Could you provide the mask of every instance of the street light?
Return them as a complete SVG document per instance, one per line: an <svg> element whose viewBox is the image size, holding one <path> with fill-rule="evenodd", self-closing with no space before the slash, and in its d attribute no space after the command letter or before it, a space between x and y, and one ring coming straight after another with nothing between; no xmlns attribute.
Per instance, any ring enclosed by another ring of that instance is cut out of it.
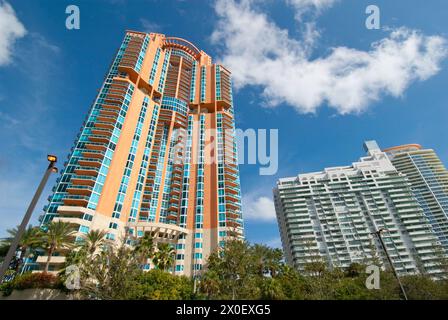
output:
<svg viewBox="0 0 448 320"><path fill-rule="evenodd" d="M57 168L54 166L57 161L57 157L53 155L47 155L47 160L50 162L39 185L26 212L15 236L11 244L8 252L1 266L0 271L0 283L2 282L5 274L8 269L12 259L15 253L20 240L21 239L30 219L35 207L46 184L51 173L53 172L57 172Z"/></svg>
<svg viewBox="0 0 448 320"><path fill-rule="evenodd" d="M377 236L380 241L380 242L385 253L388 261L391 267L393 273L398 283L403 296L405 300L408 300L406 293L403 286L395 269L393 264L386 247L384 242L381 236L382 232L387 231L386 229L382 228L380 228L380 229L373 233L377 235Z"/></svg>

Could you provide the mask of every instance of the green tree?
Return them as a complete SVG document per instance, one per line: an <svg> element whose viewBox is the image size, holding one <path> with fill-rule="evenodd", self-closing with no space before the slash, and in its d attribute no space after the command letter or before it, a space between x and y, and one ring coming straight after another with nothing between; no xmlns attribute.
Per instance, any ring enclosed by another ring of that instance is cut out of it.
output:
<svg viewBox="0 0 448 320"><path fill-rule="evenodd" d="M217 272L213 270L209 270L200 278L199 285L199 291L205 294L206 298L209 299L218 299L221 292L221 281Z"/></svg>
<svg viewBox="0 0 448 320"><path fill-rule="evenodd" d="M39 246L40 242L39 233L39 227L33 227L30 225L24 232L20 240L17 248L20 252L20 256L17 264L16 262L15 272L19 271L24 259L33 253L35 249ZM9 236L4 239L2 246L5 251L5 257L13 240L16 236L19 228L7 229Z"/></svg>
<svg viewBox="0 0 448 320"><path fill-rule="evenodd" d="M260 270L257 266L258 258L255 258L252 249L248 243L240 240L230 240L225 243L223 248L217 250L210 255L207 261L204 277L206 278L209 272L214 272L213 277L219 279L220 287L220 298L227 299L251 299L259 295L259 289L256 285L256 280L260 275Z"/></svg>
<svg viewBox="0 0 448 320"><path fill-rule="evenodd" d="M157 247L157 252L154 253L153 261L157 268L161 270L166 271L173 265L174 261L175 251L173 247L170 244L166 243L159 243Z"/></svg>
<svg viewBox="0 0 448 320"><path fill-rule="evenodd" d="M142 266L142 267L146 264L148 259L153 259L154 257L154 250L155 252L154 243L152 237L149 233L145 233L143 237L139 238L135 247L135 251L139 257L140 262Z"/></svg>
<svg viewBox="0 0 448 320"><path fill-rule="evenodd" d="M93 257L97 252L99 248L100 248L104 245L106 241L105 237L106 233L106 231L100 230L90 230L87 234L83 236L83 241L82 245L86 251L89 257Z"/></svg>
<svg viewBox="0 0 448 320"><path fill-rule="evenodd" d="M149 271L139 273L136 278L134 287L130 290L129 299L150 300L190 300L193 296L193 283L191 278L183 276L177 276L163 271L163 270L154 269Z"/></svg>
<svg viewBox="0 0 448 320"><path fill-rule="evenodd" d="M136 284L135 280L142 272L139 266L137 259L133 250L122 243L119 247L110 246L106 248L93 258L89 264L85 265L81 274L81 295L89 299L100 299L104 300L129 299Z"/></svg>
<svg viewBox="0 0 448 320"><path fill-rule="evenodd" d="M280 281L279 281L275 278L268 278L261 282L261 299L268 300L280 300L285 299L285 297L282 286Z"/></svg>
<svg viewBox="0 0 448 320"><path fill-rule="evenodd" d="M51 258L54 253L59 250L68 249L73 247L74 235L75 231L73 225L60 221L55 222L51 222L45 227L46 231L40 231L39 234L41 245L46 249L47 253L47 260L45 265L44 272L48 272Z"/></svg>

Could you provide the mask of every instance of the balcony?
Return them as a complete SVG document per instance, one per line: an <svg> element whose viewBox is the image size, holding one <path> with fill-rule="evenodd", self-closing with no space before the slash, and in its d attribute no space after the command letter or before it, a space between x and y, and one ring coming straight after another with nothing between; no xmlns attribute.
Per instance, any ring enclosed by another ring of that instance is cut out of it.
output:
<svg viewBox="0 0 448 320"><path fill-rule="evenodd" d="M105 153L105 151L95 150L86 150L82 153L85 158L93 158L102 159L104 157Z"/></svg>
<svg viewBox="0 0 448 320"><path fill-rule="evenodd" d="M95 128L102 128L106 129L113 130L115 126L114 123L107 121L99 121L99 120L94 123Z"/></svg>
<svg viewBox="0 0 448 320"><path fill-rule="evenodd" d="M70 194L76 195L80 195L89 196L93 190L93 187L88 185L69 185L67 188L67 192Z"/></svg>
<svg viewBox="0 0 448 320"><path fill-rule="evenodd" d="M229 210L236 210L240 209L240 205L234 202L226 202L226 209Z"/></svg>
<svg viewBox="0 0 448 320"><path fill-rule="evenodd" d="M107 144L103 143L95 142L86 142L85 145L85 149L90 150L106 151L107 148Z"/></svg>
<svg viewBox="0 0 448 320"><path fill-rule="evenodd" d="M226 194L230 194L237 195L239 194L239 190L236 188L226 187L225 190Z"/></svg>
<svg viewBox="0 0 448 320"><path fill-rule="evenodd" d="M111 132L110 134L105 133L103 134L93 134L88 137L90 142L106 144L109 142L111 136Z"/></svg>
<svg viewBox="0 0 448 320"><path fill-rule="evenodd" d="M226 166L226 172L227 170L230 174L237 175L238 173L238 171L236 167L228 166Z"/></svg>
<svg viewBox="0 0 448 320"><path fill-rule="evenodd" d="M240 218L240 214L237 211L229 210L227 211L226 212L226 216L231 219L238 219Z"/></svg>
<svg viewBox="0 0 448 320"><path fill-rule="evenodd" d="M227 220L226 222L226 226L232 228L236 228L241 227L241 223L235 220Z"/></svg>
<svg viewBox="0 0 448 320"><path fill-rule="evenodd" d="M71 182L76 185L87 185L94 186L94 185L96 181L96 177L94 176L87 176L75 175L71 177Z"/></svg>
<svg viewBox="0 0 448 320"><path fill-rule="evenodd" d="M126 91L125 90L121 91L116 91L115 89L115 92L111 90L106 96L104 99L105 103L105 105L109 105L113 107L112 108L120 107L121 109L121 105L125 97L126 93Z"/></svg>
<svg viewBox="0 0 448 320"><path fill-rule="evenodd" d="M233 179L225 179L225 182L226 186L232 187L234 188L238 187L238 186L237 182Z"/></svg>
<svg viewBox="0 0 448 320"><path fill-rule="evenodd" d="M234 194L229 193L225 195L226 202L227 201L239 202L240 201L239 196Z"/></svg>
<svg viewBox="0 0 448 320"><path fill-rule="evenodd" d="M108 108L103 108L102 110L101 108L99 115L110 116L116 117L120 114L120 110L116 110Z"/></svg>
<svg viewBox="0 0 448 320"><path fill-rule="evenodd" d="M101 167L102 162L103 161L95 158L82 158L78 160L78 164L84 167L94 167L98 168Z"/></svg>
<svg viewBox="0 0 448 320"><path fill-rule="evenodd" d="M167 220L176 221L177 219L177 215L172 213L169 213L166 217Z"/></svg>
<svg viewBox="0 0 448 320"><path fill-rule="evenodd" d="M173 180L171 184L172 187L176 187L180 188L181 184L180 186L180 181L178 180Z"/></svg>
<svg viewBox="0 0 448 320"><path fill-rule="evenodd" d="M111 116L102 114L98 114L97 117L98 121L104 122L108 123L113 124L116 122L117 118L117 116Z"/></svg>
<svg viewBox="0 0 448 320"><path fill-rule="evenodd" d="M178 196L174 196L169 199L169 203L173 203L177 204L179 202L180 198Z"/></svg>
<svg viewBox="0 0 448 320"><path fill-rule="evenodd" d="M181 181L182 180L182 176L178 174L174 174L172 178L173 178L173 180Z"/></svg>
<svg viewBox="0 0 448 320"><path fill-rule="evenodd" d="M72 195L68 194L70 195L66 195L63 200L64 205L73 206L87 206L88 203L90 198L89 196L76 195Z"/></svg>

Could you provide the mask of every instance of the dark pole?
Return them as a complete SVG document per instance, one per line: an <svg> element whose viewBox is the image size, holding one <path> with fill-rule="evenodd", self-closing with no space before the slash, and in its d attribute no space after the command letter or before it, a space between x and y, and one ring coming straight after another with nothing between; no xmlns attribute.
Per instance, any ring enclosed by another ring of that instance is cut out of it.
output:
<svg viewBox="0 0 448 320"><path fill-rule="evenodd" d="M48 155L47 158L49 162L50 162L40 183L28 208L19 227L15 237L12 242L10 246L9 250L3 263L0 270L0 283L2 282L5 274L8 269L12 259L15 253L20 240L22 237L31 217L35 207L50 175L53 172L57 172L56 166L54 166L57 160L56 156Z"/></svg>
<svg viewBox="0 0 448 320"><path fill-rule="evenodd" d="M386 247L384 242L381 236L381 234L384 230L385 229L380 229L374 233L379 237L379 239L383 249L385 253L392 270L395 277L396 278L403 296L405 300L408 300L406 293L398 275L395 269L393 264Z"/></svg>

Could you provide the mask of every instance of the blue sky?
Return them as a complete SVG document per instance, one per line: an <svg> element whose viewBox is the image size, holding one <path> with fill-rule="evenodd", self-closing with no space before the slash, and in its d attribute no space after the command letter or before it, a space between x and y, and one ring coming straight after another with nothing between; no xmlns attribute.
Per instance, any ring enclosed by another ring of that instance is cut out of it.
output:
<svg viewBox="0 0 448 320"><path fill-rule="evenodd" d="M408 143L418 143L436 150L444 163L448 163L447 127L448 111L448 76L446 52L448 2L443 0L422 1L418 0L293 0L195 1L142 0L26 1L0 0L0 183L0 235L19 222L46 166L46 153L56 153L63 162L103 79L105 73L127 29L163 33L188 39L213 57L230 67L235 79L234 99L237 128L279 129L279 170L274 176L259 176L258 165L240 165L242 190L244 201L246 235L249 240L279 246L279 237L271 200L272 189L278 178L321 169L330 166L350 164L363 154L362 145L364 140L375 139L384 147ZM65 7L71 4L79 5L81 15L81 30L66 30L65 25ZM365 26L365 10L368 4L376 4L381 10L381 30L368 30ZM34 215L39 215L57 175L50 182ZM6 17L15 17L14 23L2 24ZM276 50L268 47L276 43Z"/></svg>

